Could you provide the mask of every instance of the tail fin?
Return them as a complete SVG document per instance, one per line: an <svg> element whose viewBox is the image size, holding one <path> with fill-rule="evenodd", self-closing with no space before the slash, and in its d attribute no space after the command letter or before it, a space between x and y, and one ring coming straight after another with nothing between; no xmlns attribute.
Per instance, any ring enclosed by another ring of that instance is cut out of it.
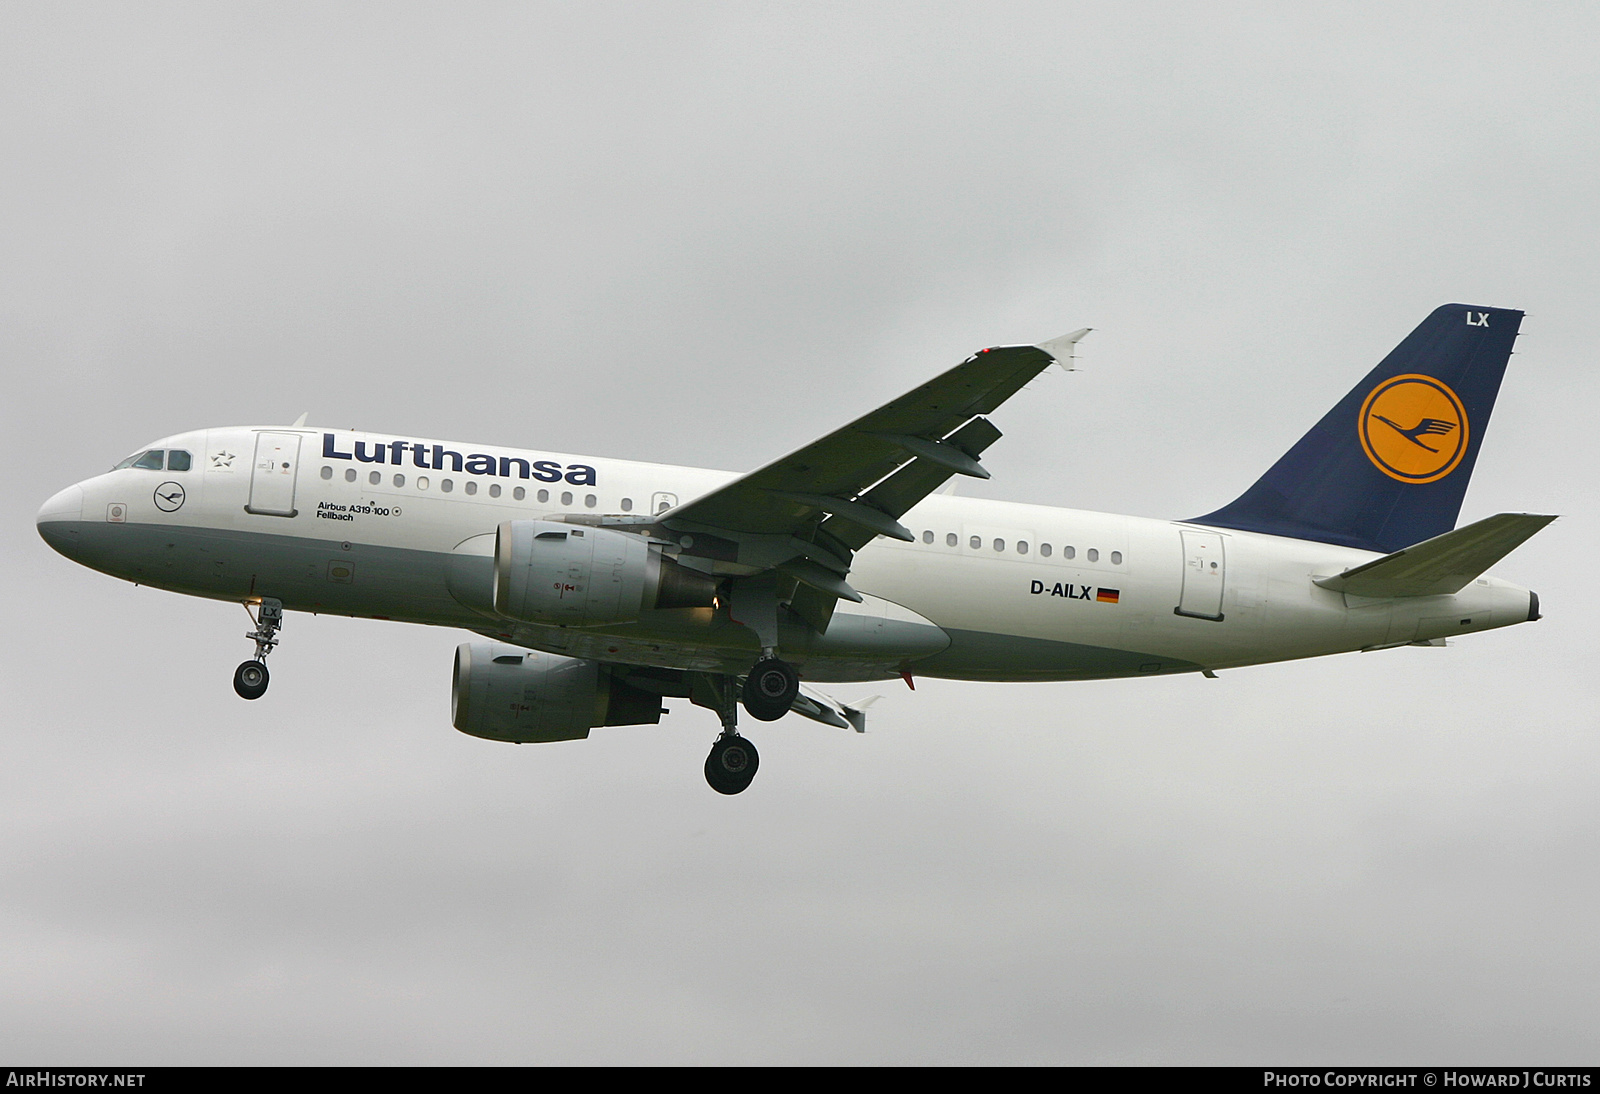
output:
<svg viewBox="0 0 1600 1094"><path fill-rule="evenodd" d="M1359 384L1237 500L1193 521L1197 523L1330 543L1390 553L1453 530L1521 319L1521 311L1452 304L1437 308Z"/></svg>

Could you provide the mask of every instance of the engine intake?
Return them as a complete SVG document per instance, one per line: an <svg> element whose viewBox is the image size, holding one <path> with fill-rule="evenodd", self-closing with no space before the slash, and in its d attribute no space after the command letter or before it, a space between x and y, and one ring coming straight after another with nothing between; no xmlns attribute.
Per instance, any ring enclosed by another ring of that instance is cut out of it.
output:
<svg viewBox="0 0 1600 1094"><path fill-rule="evenodd" d="M494 610L505 617L531 622L573 626L594 626L635 621L644 610L712 606L716 585L711 577L682 567L663 555L660 546L641 537L600 528L536 520L504 522L498 527L494 563Z"/></svg>
<svg viewBox="0 0 1600 1094"><path fill-rule="evenodd" d="M538 652L498 643L462 643L456 650L452 691L452 722L459 731L481 738L522 743L582 739L596 726L655 724L661 720L661 696L627 684L599 662Z"/></svg>

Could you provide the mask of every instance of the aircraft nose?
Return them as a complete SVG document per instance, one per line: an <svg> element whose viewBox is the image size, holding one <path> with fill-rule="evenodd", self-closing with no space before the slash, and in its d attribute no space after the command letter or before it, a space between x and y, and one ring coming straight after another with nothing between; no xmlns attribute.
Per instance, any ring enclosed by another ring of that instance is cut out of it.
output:
<svg viewBox="0 0 1600 1094"><path fill-rule="evenodd" d="M45 502L37 514L36 522L41 537L58 552L67 553L70 525L81 521L84 498L84 493L80 485L73 485L57 493Z"/></svg>

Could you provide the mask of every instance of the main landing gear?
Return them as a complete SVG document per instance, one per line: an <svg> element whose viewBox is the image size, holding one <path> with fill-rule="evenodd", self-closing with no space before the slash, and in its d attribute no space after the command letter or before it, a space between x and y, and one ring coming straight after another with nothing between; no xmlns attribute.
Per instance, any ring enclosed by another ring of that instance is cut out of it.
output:
<svg viewBox="0 0 1600 1094"><path fill-rule="evenodd" d="M751 784L759 765L759 756L754 745L736 732L724 732L714 744L706 761L704 771L708 784L719 793L726 795L739 794Z"/></svg>
<svg viewBox="0 0 1600 1094"><path fill-rule="evenodd" d="M234 674L233 686L239 696L248 700L258 699L266 692L270 678L264 659L278 643L275 635L282 625L282 602L276 599L263 597L252 619L257 624L255 630L244 635L256 643L255 657L240 664Z"/></svg>
<svg viewBox="0 0 1600 1094"><path fill-rule="evenodd" d="M746 679L742 695L745 709L753 718L763 721L775 721L788 713L799 691L799 677L791 665L773 656L765 656L754 665Z"/></svg>
<svg viewBox="0 0 1600 1094"><path fill-rule="evenodd" d="M704 765L705 778L713 790L723 795L736 795L749 787L759 766L759 756L754 744L739 734L737 726L739 691L736 677L706 673L692 677L691 699L699 705L715 710L722 722L722 731L713 745Z"/></svg>
<svg viewBox="0 0 1600 1094"><path fill-rule="evenodd" d="M713 790L725 795L739 794L751 784L759 765L759 756L755 746L737 731L738 706L741 699L747 712L759 721L774 721L788 713L799 691L799 679L794 667L768 653L752 667L741 691L735 677L707 674L697 677L692 693L694 701L717 711L723 727L705 762L705 778Z"/></svg>

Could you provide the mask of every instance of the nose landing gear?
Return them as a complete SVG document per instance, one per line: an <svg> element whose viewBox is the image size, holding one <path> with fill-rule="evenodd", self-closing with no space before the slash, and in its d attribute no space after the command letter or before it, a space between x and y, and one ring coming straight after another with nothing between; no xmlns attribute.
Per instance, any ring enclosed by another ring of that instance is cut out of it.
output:
<svg viewBox="0 0 1600 1094"><path fill-rule="evenodd" d="M282 602L273 598L262 598L256 613L252 616L257 628L244 636L256 642L255 657L240 664L234 674L233 686L239 696L248 700L256 700L266 693L270 679L270 675L265 664L265 658L278 643L275 635L282 625Z"/></svg>

